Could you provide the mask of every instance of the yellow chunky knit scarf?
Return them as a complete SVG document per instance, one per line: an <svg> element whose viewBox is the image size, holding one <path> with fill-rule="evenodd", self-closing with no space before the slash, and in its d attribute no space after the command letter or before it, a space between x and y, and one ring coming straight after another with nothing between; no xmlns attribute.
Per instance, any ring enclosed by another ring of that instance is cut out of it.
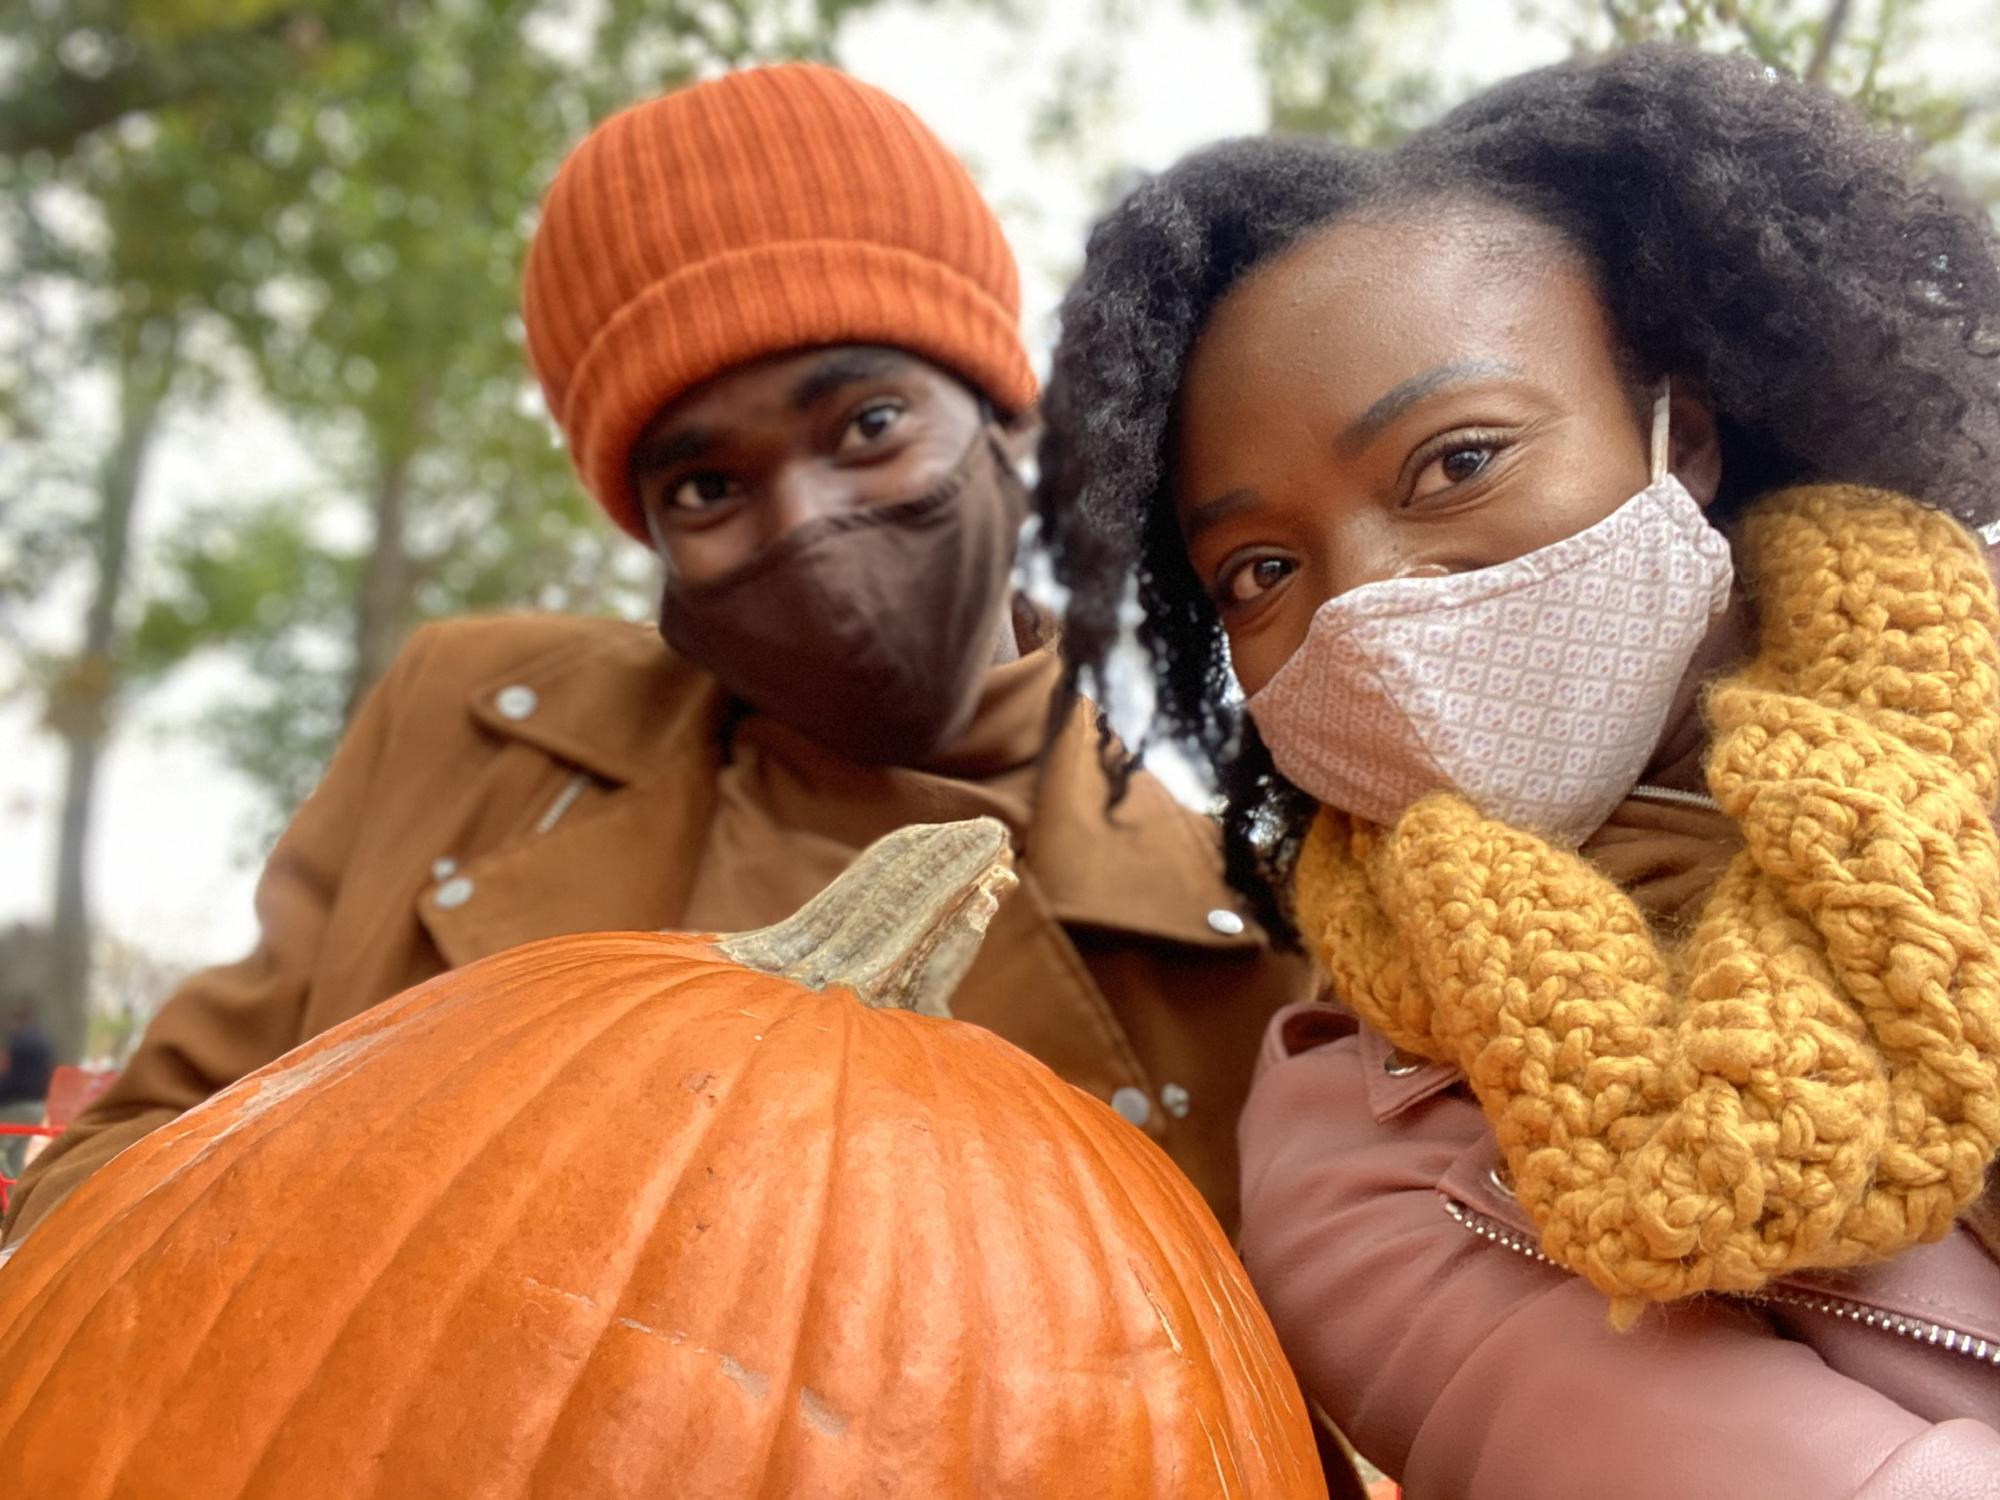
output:
<svg viewBox="0 0 2000 1500"><path fill-rule="evenodd" d="M1738 540L1738 572L1758 611L1761 646L1753 665L1709 689L1708 785L1746 840L1680 946L1663 951L1634 902L1579 855L1487 818L1450 793L1426 797L1388 831L1322 811L1296 871L1296 912L1344 1002L1398 1048L1458 1065L1484 1108L1546 1253L1611 1296L1613 1324L1628 1326L1644 1303L1710 1290L1750 1292L1787 1273L1878 1260L1942 1235L1979 1192L2000 1141L2000 852L1991 823L2000 743L2000 673L1995 596L1976 545L1957 523L1889 493L1817 486L1773 495L1750 511Z"/></svg>

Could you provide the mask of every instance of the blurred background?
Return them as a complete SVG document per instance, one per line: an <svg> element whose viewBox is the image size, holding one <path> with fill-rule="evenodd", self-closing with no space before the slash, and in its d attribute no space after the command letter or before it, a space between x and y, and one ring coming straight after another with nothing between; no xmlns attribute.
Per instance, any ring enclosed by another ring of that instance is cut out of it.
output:
<svg viewBox="0 0 2000 1500"><path fill-rule="evenodd" d="M1912 135L1989 206L2000 201L2000 0L698 0L8 0L0 9L0 1016L24 1000L40 1010L65 1059L117 1060L181 971L240 955L255 935L250 891L267 846L316 779L350 709L422 619L517 607L647 616L655 578L647 554L601 523L573 480L526 371L517 306L518 272L539 197L567 147L618 105L754 60L827 57L906 99L965 157L1000 212L1023 264L1029 341L1045 361L1056 303L1094 216L1134 179L1209 139L1282 127L1387 143L1492 80L1569 54L1669 36L1753 55L1841 90Z"/></svg>

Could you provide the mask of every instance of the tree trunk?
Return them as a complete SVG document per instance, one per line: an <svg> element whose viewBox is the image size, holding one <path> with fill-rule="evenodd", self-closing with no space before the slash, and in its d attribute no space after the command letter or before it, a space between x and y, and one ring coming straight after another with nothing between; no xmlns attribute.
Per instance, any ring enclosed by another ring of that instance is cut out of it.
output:
<svg viewBox="0 0 2000 1500"><path fill-rule="evenodd" d="M1831 0L1827 14L1822 22L1811 57L1804 75L1808 82L1824 84L1836 48L1851 17L1852 0Z"/></svg>
<svg viewBox="0 0 2000 1500"><path fill-rule="evenodd" d="M411 609L413 571L407 549L406 514L409 456L399 455L386 459L377 478L373 504L374 532L371 549L365 561L357 593L354 661L344 716L350 722L372 686L388 668L401 644Z"/></svg>
<svg viewBox="0 0 2000 1500"><path fill-rule="evenodd" d="M45 1017L62 1060L80 1059L86 1042L92 930L87 873L88 842L114 687L114 649L118 607L124 586L131 527L144 464L176 367L176 329L147 322L124 330L120 342L118 430L100 472L96 551L97 577L85 620L84 640L76 657L51 691L47 721L64 740L66 755L65 791L59 828L52 926L52 987Z"/></svg>
<svg viewBox="0 0 2000 1500"><path fill-rule="evenodd" d="M418 570L409 554L407 534L409 476L411 464L420 448L429 413L431 391L418 390L407 428L393 443L378 441L379 466L373 497L373 534L370 551L364 562L355 603L355 655L343 717L350 722L369 691L391 665L410 626Z"/></svg>

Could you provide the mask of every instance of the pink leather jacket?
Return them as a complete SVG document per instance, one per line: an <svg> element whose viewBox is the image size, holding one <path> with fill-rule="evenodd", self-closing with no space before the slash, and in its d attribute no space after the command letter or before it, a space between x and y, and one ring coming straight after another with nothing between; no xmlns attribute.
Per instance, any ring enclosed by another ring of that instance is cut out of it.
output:
<svg viewBox="0 0 2000 1500"><path fill-rule="evenodd" d="M1411 1500L1676 1500L1736 1495L1766 1500L2000 1500L2000 1267L1967 1230L1860 1272L1785 1281L1758 1301L1718 1296L1652 1310L1630 1334L1610 1333L1601 1294L1539 1256L1532 1224L1508 1193L1488 1123L1451 1068L1408 1062L1340 1010L1296 1005L1273 1018L1241 1125L1244 1259L1307 1390L1368 1458L1401 1480Z"/></svg>

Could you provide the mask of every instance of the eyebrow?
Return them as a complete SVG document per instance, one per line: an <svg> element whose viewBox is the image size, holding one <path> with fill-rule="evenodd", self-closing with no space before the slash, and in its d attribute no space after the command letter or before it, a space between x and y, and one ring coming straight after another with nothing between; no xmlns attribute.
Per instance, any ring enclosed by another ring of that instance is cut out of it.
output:
<svg viewBox="0 0 2000 1500"><path fill-rule="evenodd" d="M891 350L863 349L834 350L813 365L787 392L787 406L801 413L845 386L881 377L899 367L901 357ZM630 465L634 475L697 459L721 444L721 434L710 427L689 427L662 434L644 433L633 447Z"/></svg>
<svg viewBox="0 0 2000 1500"><path fill-rule="evenodd" d="M1423 400L1456 386L1501 375L1519 375L1519 369L1502 361L1481 358L1450 362L1401 382L1374 403L1342 432L1336 446L1344 452L1353 452ZM1184 543L1191 546L1200 535L1259 503L1260 495L1252 488L1238 488L1193 507L1182 521Z"/></svg>
<svg viewBox="0 0 2000 1500"><path fill-rule="evenodd" d="M794 411L804 411L845 386L877 378L896 369L901 362L899 356L887 350L867 349L843 349L830 353L819 361L794 384L788 396L789 404Z"/></svg>
<svg viewBox="0 0 2000 1500"><path fill-rule="evenodd" d="M629 464L633 476L669 467L701 456L718 445L719 435L712 429L701 427L689 427L662 434L644 434L634 447Z"/></svg>
<svg viewBox="0 0 2000 1500"><path fill-rule="evenodd" d="M1187 514L1182 523L1184 544L1190 546L1203 533L1247 509L1252 508L1258 501L1257 491L1247 488L1238 488L1193 507Z"/></svg>
<svg viewBox="0 0 2000 1500"><path fill-rule="evenodd" d="M1352 454L1420 402L1456 386L1501 375L1520 375L1517 367L1492 359L1469 359L1441 365L1402 382L1376 401L1347 427L1337 440L1337 447L1343 452Z"/></svg>

